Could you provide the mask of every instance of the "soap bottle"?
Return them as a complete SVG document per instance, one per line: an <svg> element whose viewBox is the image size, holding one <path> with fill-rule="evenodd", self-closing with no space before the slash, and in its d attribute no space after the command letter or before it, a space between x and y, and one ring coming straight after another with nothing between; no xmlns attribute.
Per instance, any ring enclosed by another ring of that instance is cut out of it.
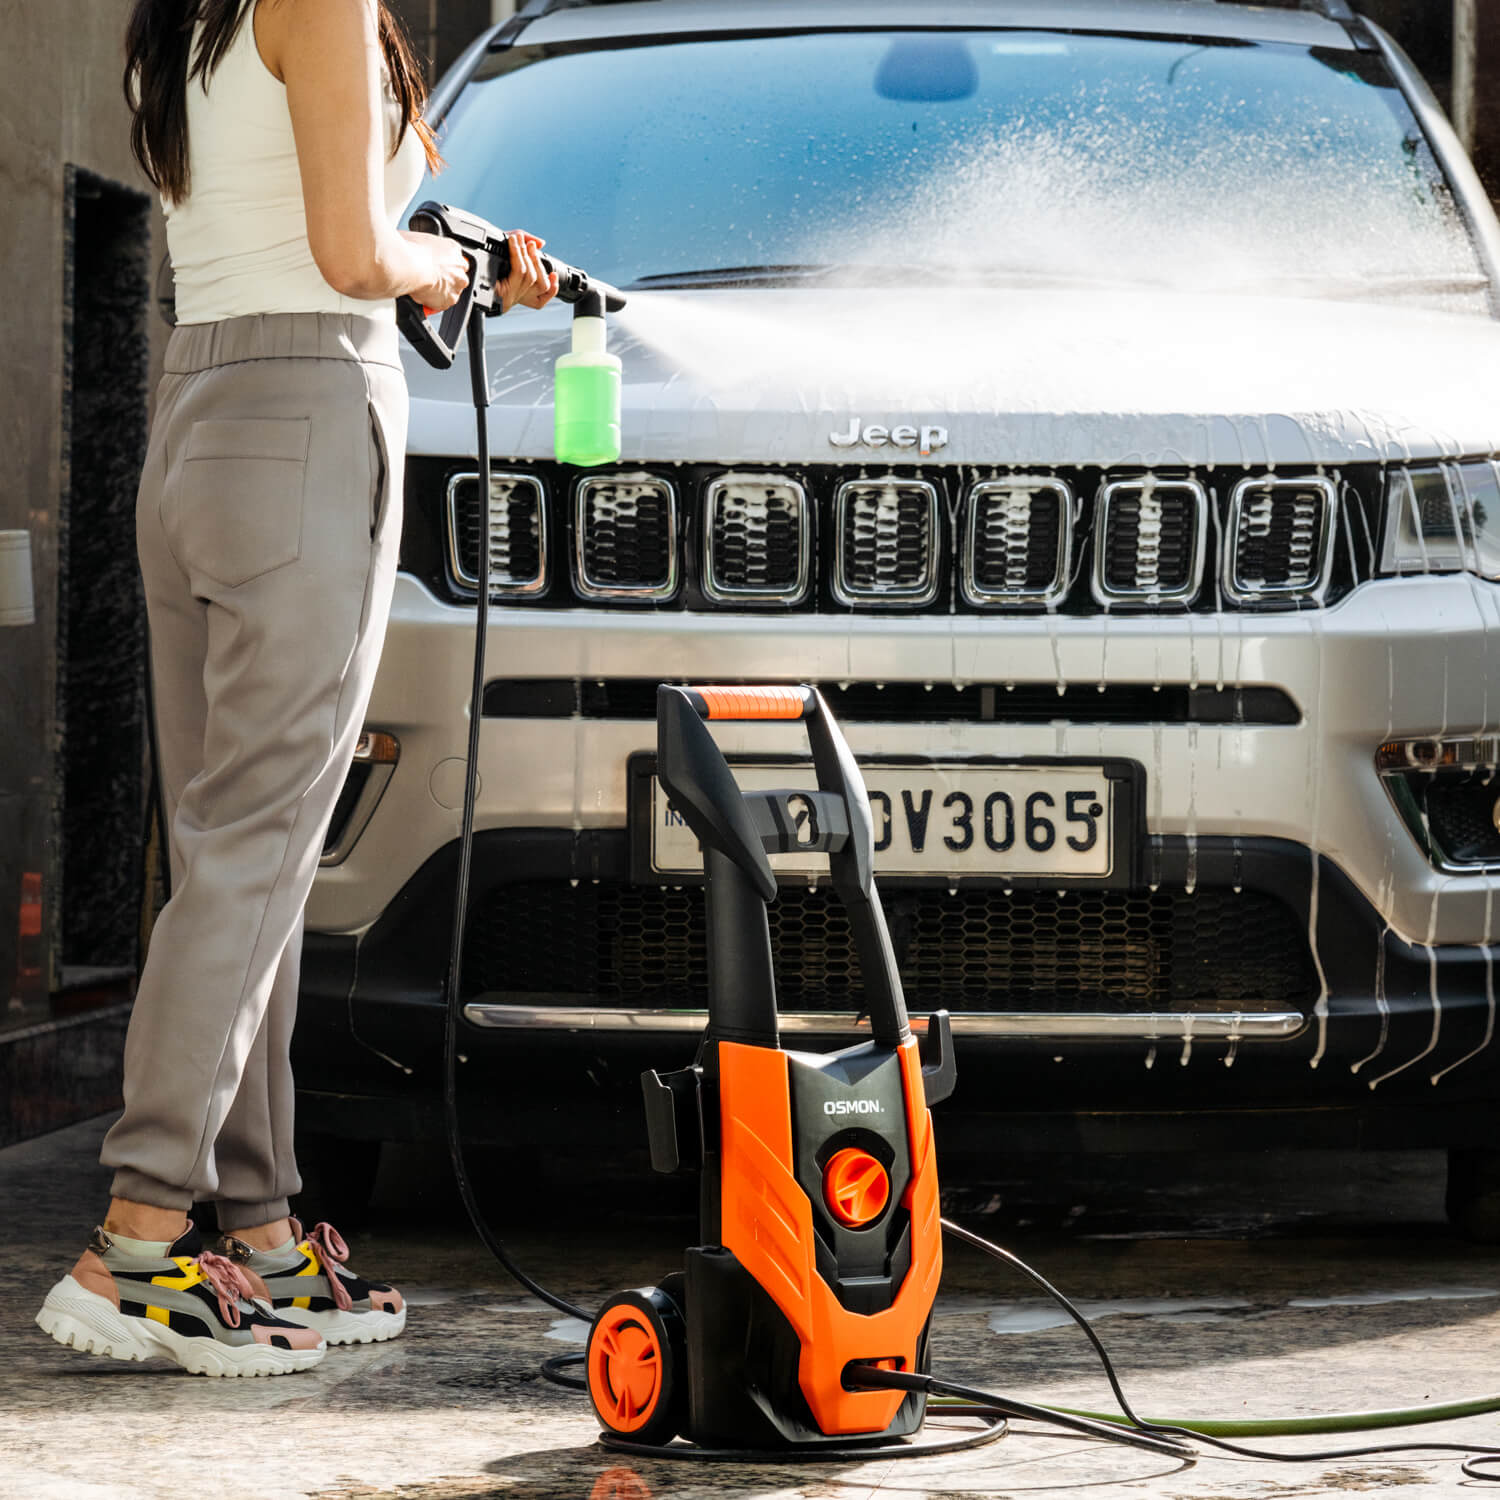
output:
<svg viewBox="0 0 1500 1500"><path fill-rule="evenodd" d="M555 454L557 461L585 467L618 461L621 450L621 359L607 352L603 296L592 290L574 304L571 350L557 359L555 377Z"/></svg>

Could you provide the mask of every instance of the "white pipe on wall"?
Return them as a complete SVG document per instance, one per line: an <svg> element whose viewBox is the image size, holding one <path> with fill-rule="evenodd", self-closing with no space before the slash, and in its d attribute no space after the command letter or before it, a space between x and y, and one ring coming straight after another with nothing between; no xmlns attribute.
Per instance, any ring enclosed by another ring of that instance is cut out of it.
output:
<svg viewBox="0 0 1500 1500"><path fill-rule="evenodd" d="M32 577L32 558L29 532L24 530L0 530L0 626L27 626L35 621Z"/></svg>

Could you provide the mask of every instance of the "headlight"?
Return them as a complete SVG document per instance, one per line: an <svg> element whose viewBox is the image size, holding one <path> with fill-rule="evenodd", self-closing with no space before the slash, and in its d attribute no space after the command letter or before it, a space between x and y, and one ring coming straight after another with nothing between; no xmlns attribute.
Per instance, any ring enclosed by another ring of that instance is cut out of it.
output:
<svg viewBox="0 0 1500 1500"><path fill-rule="evenodd" d="M1381 571L1387 574L1469 571L1488 579L1500 579L1500 483L1494 463L1487 460L1392 469L1388 475Z"/></svg>

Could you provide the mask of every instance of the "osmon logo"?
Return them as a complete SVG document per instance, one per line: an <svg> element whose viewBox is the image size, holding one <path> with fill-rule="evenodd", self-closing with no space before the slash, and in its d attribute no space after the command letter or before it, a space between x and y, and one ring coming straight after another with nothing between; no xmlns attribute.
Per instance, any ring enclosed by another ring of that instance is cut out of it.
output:
<svg viewBox="0 0 1500 1500"><path fill-rule="evenodd" d="M879 1100L865 1099L845 1099L824 1102L823 1108L826 1115L833 1116L866 1115L884 1113L883 1105Z"/></svg>

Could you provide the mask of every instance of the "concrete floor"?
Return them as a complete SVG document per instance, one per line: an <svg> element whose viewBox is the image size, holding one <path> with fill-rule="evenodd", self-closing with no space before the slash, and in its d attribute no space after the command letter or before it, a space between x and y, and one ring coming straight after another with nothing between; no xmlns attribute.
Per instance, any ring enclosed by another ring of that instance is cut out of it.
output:
<svg viewBox="0 0 1500 1500"><path fill-rule="evenodd" d="M95 1163L102 1120L0 1151L0 1191L10 1209L0 1229L0 1496L43 1500L150 1500L173 1495L474 1500L481 1496L639 1500L655 1497L930 1497L1095 1494L1202 1500L1399 1490L1412 1498L1471 1493L1453 1458L1412 1455L1291 1467L1208 1458L1193 1466L1075 1438L1019 1429L989 1448L949 1457L794 1467L621 1461L600 1448L585 1400L541 1381L538 1361L576 1346L577 1330L519 1293L476 1243L454 1204L438 1156L416 1150L388 1153L369 1226L350 1238L355 1265L400 1283L412 1304L407 1334L391 1344L333 1351L314 1373L235 1383L79 1355L50 1343L30 1322L48 1284L69 1265L103 1201L104 1179ZM1011 1164L1003 1179L954 1191L949 1212L1008 1243L1079 1300L1127 1306L1092 1308L1140 1409L1148 1415L1282 1414L1407 1405L1500 1389L1500 1270L1495 1251L1455 1240L1441 1222L1441 1158L1434 1156L1249 1155ZM1047 1325L1043 1306L999 1268L963 1251L951 1254L935 1322L936 1370L1038 1401L1101 1408L1109 1395L1077 1330ZM507 1236L523 1261L560 1291L585 1302L664 1273L692 1226L674 1217L612 1214L602 1228L574 1219L545 1231L518 1226ZM1500 1417L1407 1430L1404 1437L1500 1443ZM1326 1444L1282 1439L1266 1445L1289 1452Z"/></svg>

